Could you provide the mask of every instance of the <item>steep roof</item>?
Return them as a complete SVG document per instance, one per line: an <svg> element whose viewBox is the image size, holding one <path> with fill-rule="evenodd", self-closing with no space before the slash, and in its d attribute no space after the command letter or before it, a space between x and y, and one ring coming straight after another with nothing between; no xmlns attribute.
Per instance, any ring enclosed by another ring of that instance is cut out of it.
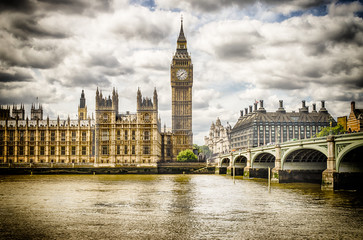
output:
<svg viewBox="0 0 363 240"><path fill-rule="evenodd" d="M299 122L314 123L318 123L329 122L332 116L326 112L290 112L286 113L280 112L263 112L255 111L239 118L233 129L234 130L243 129L241 128L249 127L251 123L256 122L267 122L271 123L276 122L283 122L290 123Z"/></svg>
<svg viewBox="0 0 363 240"><path fill-rule="evenodd" d="M354 109L354 111L353 111L356 118L356 119L363 120L363 109Z"/></svg>

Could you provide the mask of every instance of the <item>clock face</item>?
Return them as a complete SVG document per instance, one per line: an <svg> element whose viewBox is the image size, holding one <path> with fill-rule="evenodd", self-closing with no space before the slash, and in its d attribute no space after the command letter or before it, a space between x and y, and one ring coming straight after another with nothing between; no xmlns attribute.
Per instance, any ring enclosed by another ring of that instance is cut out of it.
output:
<svg viewBox="0 0 363 240"><path fill-rule="evenodd" d="M180 80L185 80L187 78L188 74L186 70L184 69L179 69L176 74L177 78Z"/></svg>

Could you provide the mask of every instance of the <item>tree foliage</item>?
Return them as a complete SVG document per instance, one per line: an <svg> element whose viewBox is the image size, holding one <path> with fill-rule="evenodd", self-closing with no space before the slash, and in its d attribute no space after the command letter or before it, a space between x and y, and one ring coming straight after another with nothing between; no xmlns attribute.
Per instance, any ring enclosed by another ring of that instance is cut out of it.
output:
<svg viewBox="0 0 363 240"><path fill-rule="evenodd" d="M180 152L179 153L177 157L177 161L182 162L197 162L198 160L197 156L194 154L192 150L188 149Z"/></svg>
<svg viewBox="0 0 363 240"><path fill-rule="evenodd" d="M333 127L326 127L322 128L322 129L317 135L316 133L316 137L322 137L330 135L336 135L341 134L345 132L344 127L342 125L338 124L337 126Z"/></svg>
<svg viewBox="0 0 363 240"><path fill-rule="evenodd" d="M208 146L204 145L200 146L196 144L193 144L193 149L197 149L199 154L200 153L201 153L208 157L210 157L212 155L212 151L210 150Z"/></svg>

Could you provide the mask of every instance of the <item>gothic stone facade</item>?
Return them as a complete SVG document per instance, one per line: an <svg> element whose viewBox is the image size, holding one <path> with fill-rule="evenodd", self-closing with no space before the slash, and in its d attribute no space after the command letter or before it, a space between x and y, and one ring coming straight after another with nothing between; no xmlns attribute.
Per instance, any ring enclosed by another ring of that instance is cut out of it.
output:
<svg viewBox="0 0 363 240"><path fill-rule="evenodd" d="M14 119L0 120L0 162L8 163L89 163L101 165L106 164L121 164L125 165L142 164L154 164L161 159L161 144L160 121L158 117L158 97L155 89L153 99L143 98L139 89L137 93L137 110L136 114L127 113L123 114L118 114L118 94L114 89L111 96L104 98L97 88L96 99L95 119L84 119L87 115L84 92L82 92L78 113L79 118L75 120L59 120L49 120L49 117L45 120L34 115L31 120L19 118L16 114ZM34 112L42 112L42 108L36 108Z"/></svg>
<svg viewBox="0 0 363 240"><path fill-rule="evenodd" d="M43 120L43 110L41 106L33 105L31 111L31 119L25 118L24 106L14 106L10 115L10 107L0 108L0 163L79 163L100 165L104 164L141 165L154 165L159 161L175 161L178 153L183 150L192 148L192 98L193 68L190 56L187 51L186 40L183 30L182 23L177 43L177 50L172 60L171 73L172 103L172 129L162 131L158 111L158 96L155 89L153 99L142 97L140 89L137 93L137 113L119 113L119 100L117 91L112 90L112 96L104 97L97 88L95 100L95 118L87 116L87 109L84 91L82 91L78 111L78 120L67 119Z"/></svg>

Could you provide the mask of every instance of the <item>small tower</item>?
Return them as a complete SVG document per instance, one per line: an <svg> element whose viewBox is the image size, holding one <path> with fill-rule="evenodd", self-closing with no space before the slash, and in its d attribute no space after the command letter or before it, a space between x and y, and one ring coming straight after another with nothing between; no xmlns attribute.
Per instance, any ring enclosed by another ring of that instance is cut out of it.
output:
<svg viewBox="0 0 363 240"><path fill-rule="evenodd" d="M84 90L82 90L80 101L80 103L78 109L78 119L81 120L86 120L87 118L87 110L86 101L85 97Z"/></svg>
<svg viewBox="0 0 363 240"><path fill-rule="evenodd" d="M41 104L38 104L38 108L37 109L35 104L32 104L31 111L31 120L43 120L43 109Z"/></svg>
<svg viewBox="0 0 363 240"><path fill-rule="evenodd" d="M116 114L117 116L118 112L119 99L118 92L114 89L116 88L113 88L112 97L112 107Z"/></svg>
<svg viewBox="0 0 363 240"><path fill-rule="evenodd" d="M19 120L25 120L25 113L24 106L22 103L19 109L17 105L13 105L12 112L12 117Z"/></svg>
<svg viewBox="0 0 363 240"><path fill-rule="evenodd" d="M156 112L157 114L158 109L158 105L157 107L158 102L158 98L157 94L156 89L154 90L153 101L151 98L145 97L143 99L140 89L138 89L137 94L137 112Z"/></svg>
<svg viewBox="0 0 363 240"><path fill-rule="evenodd" d="M155 111L158 111L158 96L156 88L154 88L153 98L154 108Z"/></svg>
<svg viewBox="0 0 363 240"><path fill-rule="evenodd" d="M5 120L10 118L10 107L8 105L3 107L1 104L0 109L0 120Z"/></svg>

